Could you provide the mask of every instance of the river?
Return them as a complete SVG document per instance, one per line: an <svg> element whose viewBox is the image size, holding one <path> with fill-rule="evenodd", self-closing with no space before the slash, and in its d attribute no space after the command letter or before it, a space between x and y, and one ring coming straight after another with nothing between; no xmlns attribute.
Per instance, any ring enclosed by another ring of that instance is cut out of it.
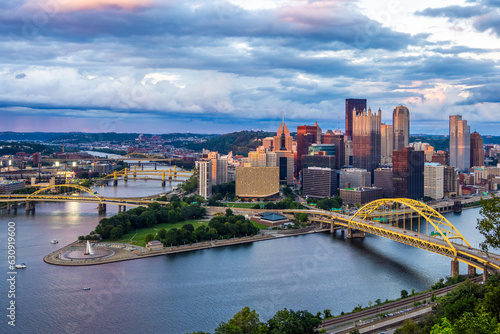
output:
<svg viewBox="0 0 500 334"><path fill-rule="evenodd" d="M399 298L402 289L421 291L450 273L450 259L439 255L375 236L347 241L338 235L314 234L216 249L87 267L60 267L43 263L43 256L91 231L100 219L94 204L68 203L37 203L35 215L27 215L22 208L17 214L3 212L0 216L0 248L4 255L0 264L7 279L7 222L14 222L16 227L16 247L18 262L26 262L27 269L18 271L16 279L16 328L8 327L5 314L0 328L1 333L138 333L184 333L194 331L213 331L220 321L226 321L246 305L256 310L263 320L267 320L279 309L307 310L313 313L329 308L335 314L350 311L359 304L365 306L371 301ZM97 187L96 191L105 196L142 196L169 190L160 187L160 181L123 181L118 187ZM482 240L475 228L480 209L469 209L460 214L445 214L451 223L475 246ZM9 303L7 280L2 278L0 304L5 313ZM107 217L117 213L117 206L108 206ZM467 266L461 263L460 272L467 273ZM51 239L59 239L59 245L50 244ZM85 292L82 287L91 287Z"/></svg>

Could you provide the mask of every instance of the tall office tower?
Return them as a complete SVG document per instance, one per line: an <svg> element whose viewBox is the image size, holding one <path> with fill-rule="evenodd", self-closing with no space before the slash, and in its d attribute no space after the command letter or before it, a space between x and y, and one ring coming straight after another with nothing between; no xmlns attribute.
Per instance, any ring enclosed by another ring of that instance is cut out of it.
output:
<svg viewBox="0 0 500 334"><path fill-rule="evenodd" d="M424 195L433 199L438 200L442 199L444 196L444 180L445 166L440 165L437 163L425 163L424 168Z"/></svg>
<svg viewBox="0 0 500 334"><path fill-rule="evenodd" d="M383 196L387 198L392 198L393 196L393 183L392 176L393 178L392 168L379 168L374 171L374 187L382 188L383 192Z"/></svg>
<svg viewBox="0 0 500 334"><path fill-rule="evenodd" d="M410 117L408 108L400 105L395 108L393 112L393 129L394 133L393 138L393 149L397 151L402 151L403 147L407 147L409 144L410 124L409 119Z"/></svg>
<svg viewBox="0 0 500 334"><path fill-rule="evenodd" d="M483 144L483 140L480 134L475 131L470 136L470 151L471 163L471 167L477 167L484 166L485 151L484 148Z"/></svg>
<svg viewBox="0 0 500 334"><path fill-rule="evenodd" d="M295 171L295 175L298 176L301 170L302 166L301 162L302 156L308 154L308 150L309 146L316 143L319 144L321 143L321 137L322 131L316 122L314 126L307 126L305 125L297 127L297 168Z"/></svg>
<svg viewBox="0 0 500 334"><path fill-rule="evenodd" d="M344 167L345 163L345 150L344 135L339 129L334 132L329 130L324 134L322 136L322 144L335 144L336 152L335 154L336 158L336 164L335 169L339 170Z"/></svg>
<svg viewBox="0 0 500 334"><path fill-rule="evenodd" d="M274 138L273 151L292 151L292 145L293 139L290 135L290 132L287 127L284 121L284 117L283 115L283 119L277 132L277 134Z"/></svg>
<svg viewBox="0 0 500 334"><path fill-rule="evenodd" d="M212 186L221 184L227 182L227 158L223 158L216 152L210 152L208 155L208 159L210 159L212 163L211 168L212 168L211 173L212 182Z"/></svg>
<svg viewBox="0 0 500 334"><path fill-rule="evenodd" d="M199 177L199 195L206 199L210 198L212 194L212 161L213 160L209 159L198 161Z"/></svg>
<svg viewBox="0 0 500 334"><path fill-rule="evenodd" d="M470 167L470 142L470 126L467 125L467 121L462 119L462 115L450 115L449 123L450 125L449 131L450 135L449 149L450 153L449 160L450 166L456 167L457 171L467 172Z"/></svg>
<svg viewBox="0 0 500 334"><path fill-rule="evenodd" d="M404 147L402 151L393 151L393 177L394 197L399 198L422 199L424 196L424 163L425 159L423 151L416 151L410 147Z"/></svg>
<svg viewBox="0 0 500 334"><path fill-rule="evenodd" d="M345 156L345 165L353 166L353 144L352 140L346 139L345 140L344 144Z"/></svg>
<svg viewBox="0 0 500 334"><path fill-rule="evenodd" d="M366 169L371 172L378 167L379 167L381 159L381 110L376 114L369 110L359 115L355 115L353 111L353 166L356 168Z"/></svg>
<svg viewBox="0 0 500 334"><path fill-rule="evenodd" d="M367 108L367 99L355 99L349 98L351 99L346 99L346 107L345 132L346 140L352 139L353 129L353 110L356 110L356 114L360 114L364 112Z"/></svg>
<svg viewBox="0 0 500 334"><path fill-rule="evenodd" d="M458 177L457 178L457 173L454 167L450 166L443 166L445 167L444 172L444 184L443 186L444 196L450 197L458 195L458 191L459 181L457 181Z"/></svg>
<svg viewBox="0 0 500 334"><path fill-rule="evenodd" d="M382 156L381 163L383 164L387 164L392 163L393 141L394 134L393 133L393 126L391 125L381 124L381 158Z"/></svg>

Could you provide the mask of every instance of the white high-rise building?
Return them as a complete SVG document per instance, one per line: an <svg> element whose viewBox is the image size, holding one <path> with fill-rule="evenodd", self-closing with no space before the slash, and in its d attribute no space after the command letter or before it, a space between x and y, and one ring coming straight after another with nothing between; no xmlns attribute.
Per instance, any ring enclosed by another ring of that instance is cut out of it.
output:
<svg viewBox="0 0 500 334"><path fill-rule="evenodd" d="M470 126L467 125L467 121L462 119L462 115L450 115L449 124L450 124L449 135L450 133L449 152L449 164L454 167L458 170L462 172L468 171L470 167Z"/></svg>
<svg viewBox="0 0 500 334"><path fill-rule="evenodd" d="M444 181L445 167L437 163L425 163L424 168L424 196L426 196L436 200L442 199L444 196Z"/></svg>
<svg viewBox="0 0 500 334"><path fill-rule="evenodd" d="M199 177L199 195L206 199L210 198L212 194L212 162L211 158L210 159L198 161Z"/></svg>

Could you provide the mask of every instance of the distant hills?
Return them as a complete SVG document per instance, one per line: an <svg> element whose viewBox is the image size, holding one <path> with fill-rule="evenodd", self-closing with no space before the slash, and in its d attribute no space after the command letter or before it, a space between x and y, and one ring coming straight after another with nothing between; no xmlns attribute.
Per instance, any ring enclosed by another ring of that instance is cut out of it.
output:
<svg viewBox="0 0 500 334"><path fill-rule="evenodd" d="M177 143L179 147L183 147L197 151L201 151L203 148L211 151L217 151L221 154L226 154L231 151L237 155L247 155L250 150L254 150L262 144L262 139L266 137L274 136L276 132L252 131L240 131L218 136L202 143L191 143L187 142L181 143ZM175 146L177 146L175 143L171 143Z"/></svg>

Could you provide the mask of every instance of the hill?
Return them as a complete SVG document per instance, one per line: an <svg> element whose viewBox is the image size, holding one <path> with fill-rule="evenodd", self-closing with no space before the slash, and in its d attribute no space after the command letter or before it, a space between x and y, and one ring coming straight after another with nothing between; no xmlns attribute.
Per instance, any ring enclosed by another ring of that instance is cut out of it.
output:
<svg viewBox="0 0 500 334"><path fill-rule="evenodd" d="M274 136L275 132L253 131L240 131L218 136L203 143L178 143L178 145L197 151L202 151L203 148L212 151L217 151L221 154L226 154L231 151L236 155L247 155L250 150L254 150L262 144L262 139L270 136Z"/></svg>

